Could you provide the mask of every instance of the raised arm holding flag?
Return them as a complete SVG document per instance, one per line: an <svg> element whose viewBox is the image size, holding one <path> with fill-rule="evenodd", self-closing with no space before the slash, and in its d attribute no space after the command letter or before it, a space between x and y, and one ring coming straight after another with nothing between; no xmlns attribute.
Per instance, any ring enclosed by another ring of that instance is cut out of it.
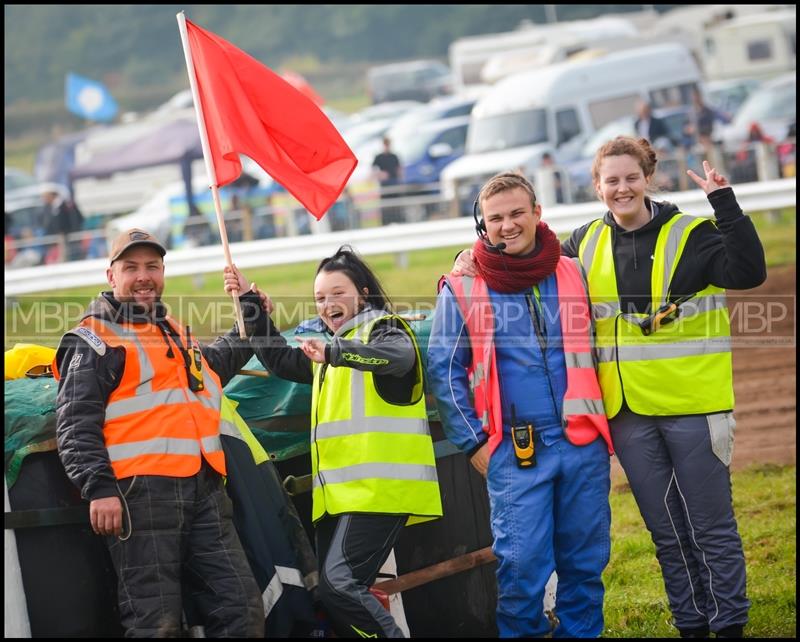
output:
<svg viewBox="0 0 800 642"><path fill-rule="evenodd" d="M227 264L232 263L217 189L235 180L241 173L242 167L238 155L245 154L257 163L302 203L319 220L339 196L357 163L354 155L332 123L313 101L258 61L220 37L193 24L181 12L177 15L198 122L205 161ZM239 327L243 327L237 292L231 292L239 319Z"/></svg>

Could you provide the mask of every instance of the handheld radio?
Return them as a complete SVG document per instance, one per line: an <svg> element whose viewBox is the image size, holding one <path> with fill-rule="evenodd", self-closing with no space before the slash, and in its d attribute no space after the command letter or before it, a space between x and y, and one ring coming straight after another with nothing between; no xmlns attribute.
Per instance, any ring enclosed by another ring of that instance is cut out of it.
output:
<svg viewBox="0 0 800 642"><path fill-rule="evenodd" d="M188 379L191 392L198 392L204 390L204 385L202 371L202 359L199 347L192 339L191 334L191 328L188 324L186 327L186 334L187 348L189 360L188 365Z"/></svg>
<svg viewBox="0 0 800 642"><path fill-rule="evenodd" d="M518 467L523 468L536 466L535 451L535 432L532 424L529 423L521 426L517 426L515 404L511 403L512 423L511 430L513 445Z"/></svg>

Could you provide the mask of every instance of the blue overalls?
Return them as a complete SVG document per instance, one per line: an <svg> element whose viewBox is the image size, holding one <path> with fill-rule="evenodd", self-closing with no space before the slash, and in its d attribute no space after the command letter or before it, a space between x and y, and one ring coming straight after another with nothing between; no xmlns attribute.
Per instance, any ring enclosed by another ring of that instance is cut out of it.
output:
<svg viewBox="0 0 800 642"><path fill-rule="evenodd" d="M610 466L606 444L601 437L583 448L571 445L563 434L561 416L566 377L555 276L539 284L539 301L532 293L502 294L489 290L495 316L495 346L502 393L504 437L490 459L487 478L498 580L497 627L501 637L542 636L552 631L542 607L546 584L554 569L558 576L556 611L559 623L553 632L554 637L598 637L603 629L603 587L601 576L610 556ZM469 454L487 438L472 407L466 371L473 360L467 334L454 294L445 286L439 296L429 342L427 363L430 388L436 398L445 433L454 444ZM536 467L518 468L510 433L513 403L517 424L532 423L535 428ZM538 337L533 322L540 324Z"/></svg>

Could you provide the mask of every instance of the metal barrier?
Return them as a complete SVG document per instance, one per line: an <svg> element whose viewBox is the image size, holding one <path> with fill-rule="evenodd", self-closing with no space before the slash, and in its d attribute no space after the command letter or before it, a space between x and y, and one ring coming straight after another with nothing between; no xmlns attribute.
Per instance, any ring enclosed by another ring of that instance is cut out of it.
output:
<svg viewBox="0 0 800 642"><path fill-rule="evenodd" d="M377 185L348 187L322 220L317 222L288 193L272 195L267 204L256 207L244 206L224 213L230 242L247 241L370 228L395 223L413 223L449 217L470 216L473 202L485 177L476 176L464 181L456 190L460 197L451 202L441 200L439 183L390 186L379 189ZM660 192L692 191L696 187L686 174L687 167L698 171L706 158L736 187L738 195L743 184L794 176L796 171L796 140L791 138L779 143L756 141L743 143L731 151L716 145L706 149L699 145L689 149L679 148L669 154L661 153L654 183L660 198L669 198ZM107 256L108 241L103 228L60 235L5 239L5 265L8 270ZM552 165L537 169L532 177L538 198L548 212L552 206L574 203L597 202L590 178L571 175L568 167ZM186 247L209 246L220 243L214 218L201 214L173 224L172 228L178 235L175 239L161 238L172 250Z"/></svg>
<svg viewBox="0 0 800 642"><path fill-rule="evenodd" d="M476 237L472 220L458 217L334 232L322 232L302 236L266 239L231 244L231 251L237 265L242 269L317 260L333 254L342 243L349 243L365 255L388 253L402 253L415 250L454 246L470 246ZM103 284L107 258L9 270L5 272L6 295L11 295ZM735 186L737 198L744 212L773 210L796 205L796 178L776 180ZM186 275L223 270L224 260L221 245L169 251L166 259L169 276ZM565 233L600 216L603 209L598 202L548 206L544 212L544 218L556 233ZM713 211L704 193L697 188L690 191L662 194L660 198L680 204L682 210L698 216L713 216ZM408 200L418 204L421 200Z"/></svg>

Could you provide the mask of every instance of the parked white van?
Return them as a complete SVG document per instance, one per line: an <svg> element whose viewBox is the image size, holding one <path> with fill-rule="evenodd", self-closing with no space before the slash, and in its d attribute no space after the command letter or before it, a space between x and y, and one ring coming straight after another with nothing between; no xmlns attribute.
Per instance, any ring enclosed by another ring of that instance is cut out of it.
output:
<svg viewBox="0 0 800 642"><path fill-rule="evenodd" d="M498 172L521 170L532 178L546 152L555 157L556 148L570 141L579 142L610 121L634 113L636 100L647 99L654 108L691 104L692 89L701 85L701 72L688 48L678 43L665 43L634 49L628 49L586 60L564 62L544 68L512 75L495 84L477 103L472 112L465 155L445 168L441 177L443 196L449 199L458 198L460 214L468 216L480 185Z"/></svg>

